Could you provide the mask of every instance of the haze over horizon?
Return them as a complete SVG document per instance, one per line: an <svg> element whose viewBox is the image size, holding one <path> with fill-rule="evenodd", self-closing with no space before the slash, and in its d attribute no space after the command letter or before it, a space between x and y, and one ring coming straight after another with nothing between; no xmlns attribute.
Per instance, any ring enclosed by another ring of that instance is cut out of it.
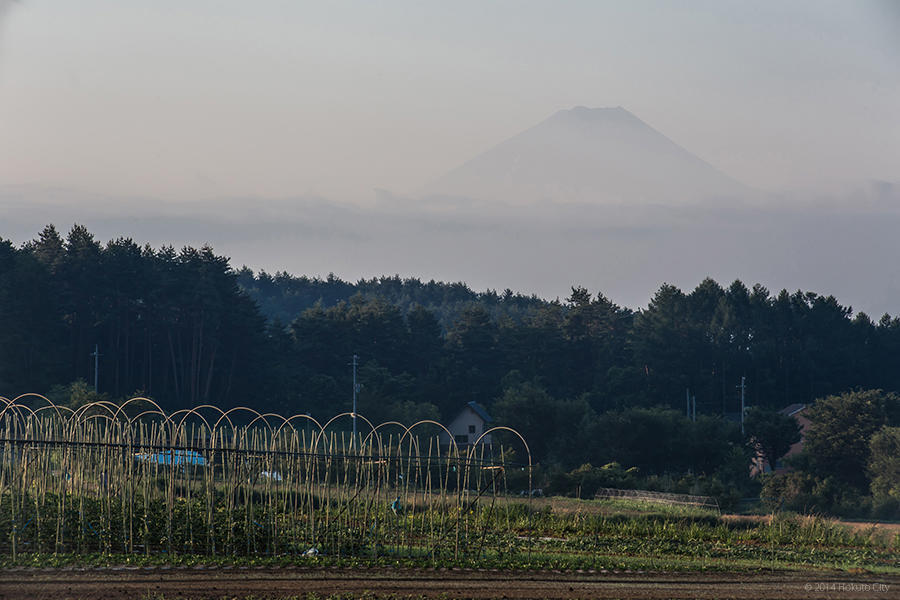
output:
<svg viewBox="0 0 900 600"><path fill-rule="evenodd" d="M900 313L900 272L893 232L900 222L900 8L889 2L693 3L690 10L663 3L391 3L192 3L162 1L139 7L103 0L87 0L77 6L33 1L0 5L0 237L23 243L51 221L64 231L74 222L84 223L103 240L123 235L160 246L211 243L237 265L351 279L389 274L464 281L476 289L502 288L563 298L571 285L584 285L630 307L643 306L664 280L689 288L705 277L836 294L841 302L874 313ZM572 107L621 107L621 112L587 111Z"/></svg>

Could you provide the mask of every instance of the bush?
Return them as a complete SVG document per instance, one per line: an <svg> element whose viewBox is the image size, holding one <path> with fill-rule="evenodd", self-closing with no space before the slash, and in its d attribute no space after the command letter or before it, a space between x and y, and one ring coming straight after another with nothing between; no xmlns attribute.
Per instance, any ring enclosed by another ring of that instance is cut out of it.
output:
<svg viewBox="0 0 900 600"><path fill-rule="evenodd" d="M679 476L663 475L640 476L638 468L633 467L626 469L614 461L598 468L587 463L569 472L559 470L551 473L546 491L550 494L590 499L594 497L599 488L634 489L715 497L723 510L731 510L739 504L741 497L738 489L722 481L719 477L687 474Z"/></svg>
<svg viewBox="0 0 900 600"><path fill-rule="evenodd" d="M791 471L765 475L760 496L763 503L769 510L776 511L784 510L807 514L828 514L840 517L866 518L873 514L872 498L861 494L854 489L844 485L834 477L819 478L803 471Z"/></svg>
<svg viewBox="0 0 900 600"><path fill-rule="evenodd" d="M879 499L874 499L872 506L872 516L877 519L882 520L900 520L900 500L893 497L886 497Z"/></svg>
<svg viewBox="0 0 900 600"><path fill-rule="evenodd" d="M635 489L640 487L637 468L624 469L619 463L613 462L600 467L595 467L588 462L569 472L558 471L551 474L548 488L548 492L553 495L562 495L583 498L593 498L599 488Z"/></svg>
<svg viewBox="0 0 900 600"><path fill-rule="evenodd" d="M799 512L807 512L811 506L817 504L814 491L816 487L816 478L802 471L790 471L782 473L767 474L762 476L762 487L760 493L760 498L765 506L770 510L774 511L789 510Z"/></svg>
<svg viewBox="0 0 900 600"><path fill-rule="evenodd" d="M892 499L896 501L900 500L900 427L884 427L872 437L870 444L870 455L868 467L868 471L871 481L870 488L874 497L879 501L885 501Z"/></svg>

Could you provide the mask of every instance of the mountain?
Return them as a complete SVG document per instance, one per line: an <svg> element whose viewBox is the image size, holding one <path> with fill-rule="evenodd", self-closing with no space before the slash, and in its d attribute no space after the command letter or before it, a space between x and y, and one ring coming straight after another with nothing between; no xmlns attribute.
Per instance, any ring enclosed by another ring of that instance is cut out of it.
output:
<svg viewBox="0 0 900 600"><path fill-rule="evenodd" d="M548 201L570 203L608 204L691 204L706 200L737 197L747 192L747 188L672 141L623 108L576 108L560 111L533 127L497 145L429 184L424 191L425 195L500 201L515 204Z"/></svg>

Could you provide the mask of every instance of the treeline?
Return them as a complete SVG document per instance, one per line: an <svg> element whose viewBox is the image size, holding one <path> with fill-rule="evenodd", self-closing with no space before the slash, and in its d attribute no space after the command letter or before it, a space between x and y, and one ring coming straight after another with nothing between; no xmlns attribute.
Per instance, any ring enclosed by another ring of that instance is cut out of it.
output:
<svg viewBox="0 0 900 600"><path fill-rule="evenodd" d="M114 398L139 393L156 397L169 409L209 402L255 401L257 390L266 377L262 370L268 351L264 320L252 299L241 291L226 258L215 255L211 248L153 249L123 238L101 245L84 226L75 225L64 240L53 226L46 227L36 239L16 249L7 240L0 243L0 394L10 397L23 392L48 392L51 387L81 379L94 382L94 348L99 349L99 389Z"/></svg>
<svg viewBox="0 0 900 600"><path fill-rule="evenodd" d="M404 343L426 344L431 362L440 354L442 378L432 401L452 408L473 395L486 404L501 394L503 378L513 370L557 398L585 397L596 410L660 405L686 409L687 394L696 398L699 414L735 415L740 411L740 377L747 377L746 400L748 405L777 408L858 387L900 390L900 371L892 368L900 354L900 319L885 315L876 322L864 313L855 314L832 297L803 291L771 293L760 284L749 288L738 280L726 288L707 278L689 293L664 283L646 308L636 312L610 302L602 295L577 286L565 301L548 301L506 292L474 292L462 283L446 284L392 276L349 283L333 276L321 279L243 270L238 271L238 281L269 319L290 325L291 334L308 327L326 327L335 341L327 346L345 355L367 346L364 358L414 374ZM396 344L393 348L373 347L362 331L350 331L373 319L373 312L394 323ZM338 382L346 376L343 362L335 360L329 373ZM429 330L427 343L422 338L422 330Z"/></svg>
<svg viewBox="0 0 900 600"><path fill-rule="evenodd" d="M432 281L424 282L416 278L401 278L395 275L361 280L355 283L345 281L331 274L324 278L297 276L284 272L278 272L272 275L263 270L257 273L245 266L237 271L239 285L248 292L268 319L289 323L299 314L315 305L330 307L357 295L367 299L379 299L396 306L405 314L417 305L426 308L436 316L444 328L449 328L464 310L474 304L480 304L496 317L500 315L519 321L532 309L545 305L546 301L534 295L526 296L507 289L502 292L491 290L476 293L463 282L448 283Z"/></svg>
<svg viewBox="0 0 900 600"><path fill-rule="evenodd" d="M150 248L123 237L102 245L86 228L77 225L64 237L51 225L20 248L0 240L0 394L10 397L28 391L61 393L59 388L80 380L93 384L95 344L99 351L99 391L113 399L148 394L170 410L209 402L224 407L239 405L286 414L306 412L322 418L350 409L352 355L359 355L359 411L375 420L451 419L465 402L479 400L502 422L522 430L532 444L537 459L570 470L586 463L638 467L644 476L688 472L721 478L745 478L746 449L738 424L741 377L746 377L746 405L772 410L857 388L900 390L900 320L885 315L877 322L840 304L834 297L805 292L776 292L736 281L725 288L707 278L689 293L663 284L646 308L634 312L580 286L564 300L547 301L506 291L476 293L464 285L385 277L351 283L332 277L317 279L236 269L210 248ZM697 420L687 418L688 398L696 399ZM81 384L73 389L83 398L87 387Z"/></svg>

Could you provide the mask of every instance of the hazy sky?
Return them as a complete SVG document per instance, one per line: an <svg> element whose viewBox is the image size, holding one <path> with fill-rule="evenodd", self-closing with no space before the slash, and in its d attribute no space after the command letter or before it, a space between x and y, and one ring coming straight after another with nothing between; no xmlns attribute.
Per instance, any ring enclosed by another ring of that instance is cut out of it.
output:
<svg viewBox="0 0 900 600"><path fill-rule="evenodd" d="M710 163L744 183L764 189L835 189L872 179L900 181L900 3L888 1L702 2L463 2L347 2L154 0L150 2L21 0L0 11L0 184L52 186L108 195L131 195L169 200L243 196L276 197L316 194L332 198L371 200L373 188L411 192L478 153L565 107L620 105Z"/></svg>
<svg viewBox="0 0 900 600"><path fill-rule="evenodd" d="M354 279L389 274L464 281L476 289L495 288L566 298L572 285L584 285L632 308L644 305L663 281L690 289L705 277L828 293L875 315L900 312L900 47L900 2L828 1L561 2L413 1L409 2L122 0L0 0L0 237L22 243L52 221L64 232L79 221L104 241L122 235L158 246L211 244L235 265ZM628 203L614 210L597 205L437 204L416 199L416 192L455 167L559 111L576 106L621 106L715 167L762 193L763 205L720 203L689 208Z"/></svg>

